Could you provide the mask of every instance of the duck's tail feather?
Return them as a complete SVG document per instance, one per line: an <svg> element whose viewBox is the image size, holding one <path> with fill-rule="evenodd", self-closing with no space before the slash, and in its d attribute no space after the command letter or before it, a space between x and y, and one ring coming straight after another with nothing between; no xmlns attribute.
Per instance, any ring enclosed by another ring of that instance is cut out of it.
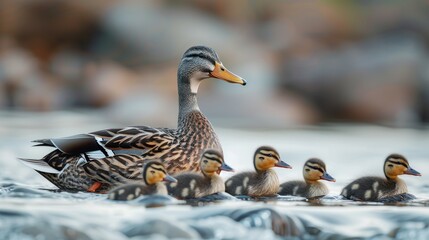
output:
<svg viewBox="0 0 429 240"><path fill-rule="evenodd" d="M29 159L19 158L20 161L25 165L39 172L54 174L58 174L61 172L56 169L52 167L46 162L44 160L34 159Z"/></svg>

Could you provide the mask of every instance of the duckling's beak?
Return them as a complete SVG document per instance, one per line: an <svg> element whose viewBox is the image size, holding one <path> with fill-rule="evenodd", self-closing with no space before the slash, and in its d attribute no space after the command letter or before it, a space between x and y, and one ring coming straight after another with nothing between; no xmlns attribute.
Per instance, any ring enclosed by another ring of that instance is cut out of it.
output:
<svg viewBox="0 0 429 240"><path fill-rule="evenodd" d="M407 169L408 170L404 172L404 174L416 176L421 176L421 174L417 171L410 167Z"/></svg>
<svg viewBox="0 0 429 240"><path fill-rule="evenodd" d="M292 169L291 168L293 167L283 161L281 160L280 159L277 163L276 165L275 163L275 167L286 168Z"/></svg>
<svg viewBox="0 0 429 240"><path fill-rule="evenodd" d="M166 175L163 180L163 181L170 182L177 182L177 179L169 175Z"/></svg>
<svg viewBox="0 0 429 240"><path fill-rule="evenodd" d="M237 83L242 85L246 85L247 83L244 79L238 76L231 72L222 65L224 64L217 62L215 62L215 67L213 71L209 73L210 77L212 77L224 80L231 83Z"/></svg>
<svg viewBox="0 0 429 240"><path fill-rule="evenodd" d="M336 180L330 175L326 172L321 176L321 179L333 182L336 182Z"/></svg>
<svg viewBox="0 0 429 240"><path fill-rule="evenodd" d="M234 172L234 169L227 165L228 164L223 163L222 164L219 169L219 174L221 170L225 171Z"/></svg>

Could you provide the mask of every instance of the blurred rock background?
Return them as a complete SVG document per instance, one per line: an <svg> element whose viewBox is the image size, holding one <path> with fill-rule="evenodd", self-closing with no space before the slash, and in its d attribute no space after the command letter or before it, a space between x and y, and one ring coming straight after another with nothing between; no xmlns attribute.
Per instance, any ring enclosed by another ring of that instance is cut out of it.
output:
<svg viewBox="0 0 429 240"><path fill-rule="evenodd" d="M399 127L419 127L429 122L429 2L424 0L408 1L389 0L377 1L345 1L341 0L319 1L281 1L277 0L255 1L199 0L177 1L172 0L150 1L126 0L91 1L75 0L1 0L0 5L0 110L40 111L96 109L111 120L134 124L150 123L156 126L175 126L177 112L176 71L181 55L191 45L205 45L213 47L218 53L226 67L249 81L246 87L228 84L222 81L206 81L200 88L200 108L217 126L280 127L328 122L363 122Z"/></svg>

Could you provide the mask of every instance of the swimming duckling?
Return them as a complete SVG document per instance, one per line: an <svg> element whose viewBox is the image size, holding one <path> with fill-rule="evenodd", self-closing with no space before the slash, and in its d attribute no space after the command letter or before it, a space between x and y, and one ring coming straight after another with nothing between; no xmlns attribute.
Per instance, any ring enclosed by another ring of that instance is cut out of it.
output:
<svg viewBox="0 0 429 240"><path fill-rule="evenodd" d="M328 194L329 191L325 184L318 180L325 180L335 182L335 179L327 173L325 163L321 160L317 158L311 158L305 162L303 169L303 176L305 181L289 181L281 184L280 189L278 193L280 195L288 195L299 196L307 198L311 198L322 197Z"/></svg>
<svg viewBox="0 0 429 240"><path fill-rule="evenodd" d="M225 188L223 180L219 175L222 170L227 171L233 171L233 169L224 163L223 156L219 151L212 149L208 149L202 154L199 167L202 174L190 172L174 175L178 182L169 183L167 186L169 194L179 199L184 199L199 198L221 192L225 192Z"/></svg>
<svg viewBox="0 0 429 240"><path fill-rule="evenodd" d="M404 181L397 176L404 174L408 175L421 176L420 173L410 167L406 158L399 154L391 154L386 159L384 163L384 173L386 178L376 177L363 177L353 181L342 190L341 195L351 200L366 201L376 201L397 195L407 193L407 187Z"/></svg>
<svg viewBox="0 0 429 240"><path fill-rule="evenodd" d="M256 172L243 172L230 177L226 182L226 192L232 195L245 195L253 197L270 196L276 195L279 189L279 180L277 174L272 168L275 167L290 168L292 167L281 160L278 152L273 147L263 146L258 148L255 152L253 161Z"/></svg>
<svg viewBox="0 0 429 240"><path fill-rule="evenodd" d="M155 194L168 195L167 188L163 182L164 181L173 182L177 182L177 180L171 176L167 174L166 170L163 164L159 162L155 161L149 161L143 165L143 179L145 184L138 183L126 184L113 189L108 193L108 199L113 200L131 200L137 198L142 195L151 195Z"/></svg>

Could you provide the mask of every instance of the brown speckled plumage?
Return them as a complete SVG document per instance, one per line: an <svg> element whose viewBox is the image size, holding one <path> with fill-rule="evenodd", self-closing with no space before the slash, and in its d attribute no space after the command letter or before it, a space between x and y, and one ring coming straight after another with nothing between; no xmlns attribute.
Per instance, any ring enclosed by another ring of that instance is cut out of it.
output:
<svg viewBox="0 0 429 240"><path fill-rule="evenodd" d="M146 160L158 159L164 163L169 173L177 173L185 171L198 171L198 162L203 150L210 148L222 152L222 148L217 136L209 121L199 109L197 102L197 91L200 81L212 77L234 83L247 84L243 79L231 73L223 67L216 53L210 48L196 45L185 52L180 63L178 73L179 112L177 129L155 128L144 126L108 129L64 138L36 140L37 146L48 146L57 148L40 160L44 163L38 163L30 159L21 159L27 165L34 168L60 189L76 191L86 191L92 182L92 177L104 182L117 181L116 179L107 181L109 174L114 178L115 174L111 172L116 161L120 161L122 157L114 158L118 155L127 156L135 160L134 164L129 164L126 168L133 167L137 169ZM102 163L99 170L94 169L100 162L109 162L109 168L105 169ZM99 191L111 187L107 182ZM46 165L62 173L60 174L48 169ZM103 155L95 157L90 156L95 152ZM93 177L92 172L99 172ZM124 172L122 169L116 172ZM133 179L135 175L130 175Z"/></svg>

